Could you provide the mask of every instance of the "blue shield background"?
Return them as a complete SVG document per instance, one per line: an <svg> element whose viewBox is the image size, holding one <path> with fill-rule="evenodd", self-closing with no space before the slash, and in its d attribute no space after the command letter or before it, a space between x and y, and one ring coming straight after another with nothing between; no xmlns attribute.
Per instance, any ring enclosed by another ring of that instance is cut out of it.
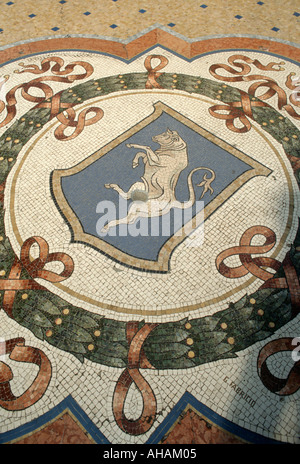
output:
<svg viewBox="0 0 300 464"><path fill-rule="evenodd" d="M208 204L236 179L245 172L252 169L250 165L239 159L167 113L163 112L158 118L81 171L73 175L61 177L61 185L64 196L80 222L85 233L92 235L101 239L125 253L136 258L156 261L160 250L173 233L183 226L184 217L178 221L178 214L174 222L174 211L170 212L168 219L170 223L170 236L163 235L161 229L158 235L150 235L151 228L150 219L145 218L141 220L140 225L142 230L148 227L149 232L147 236L138 235L132 236L121 231L122 226L118 226L114 231L115 235L98 236L96 229L96 225L100 215L96 211L98 203L104 201L112 201L115 205L118 220L119 202L119 194L112 189L107 189L104 184L111 183L118 184L126 193L132 185L139 181L144 172L144 166L141 159L138 168L132 169L132 161L136 153L141 150L129 148L125 145L131 143L149 146L154 150L159 148L158 144L152 141L152 137L169 129L177 131L181 137L187 144L189 165L180 174L175 191L177 200L181 202L188 202L189 196L187 178L192 169L202 166L212 169L217 177L211 185L214 190L212 196L208 190L202 199L203 203L195 203L191 212L193 216L198 213L200 209ZM196 195L196 201L200 199L203 188L195 186L202 181L205 172L208 178L212 175L206 171L199 171L194 174L192 179ZM134 229L138 229L137 223ZM127 204L128 208L131 200Z"/></svg>

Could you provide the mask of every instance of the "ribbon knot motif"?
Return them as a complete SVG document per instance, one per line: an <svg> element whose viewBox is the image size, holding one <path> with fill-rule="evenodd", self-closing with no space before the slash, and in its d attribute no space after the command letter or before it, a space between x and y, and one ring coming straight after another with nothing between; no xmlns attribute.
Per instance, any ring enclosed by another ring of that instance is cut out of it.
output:
<svg viewBox="0 0 300 464"><path fill-rule="evenodd" d="M13 377L13 373L10 367L5 363L0 360L0 407L10 411L22 410L27 408L37 402L44 394L50 382L52 372L51 363L45 354L39 349L29 346L25 346L25 340L22 338L15 338L4 342L0 342L0 355L9 354L9 359L19 362L31 363L36 364L39 368L38 373L31 385L23 394L17 397L13 394L10 386L10 382Z"/></svg>
<svg viewBox="0 0 300 464"><path fill-rule="evenodd" d="M286 351L291 352L295 349L292 338L279 338L281 339L271 341L264 346L259 353L257 365L258 373L264 385L272 392L282 396L290 395L296 392L300 387L300 360L296 361L286 378L280 378L272 374L268 367L267 362L268 358L277 353Z"/></svg>
<svg viewBox="0 0 300 464"><path fill-rule="evenodd" d="M219 272L224 276L228 278L237 278L242 277L250 273L265 281L273 277L272 273L261 268L264 266L277 270L278 270L281 264L280 262L272 258L266 257L252 257L251 254L262 254L266 253L272 249L276 242L276 234L270 229L263 226L253 226L246 231L241 237L239 246L229 248L218 255L216 261L216 266ZM233 268L228 266L224 263L225 259L237 254L241 262L240 266ZM261 235L265 237L265 243L262 245L251 245L251 242L255 235Z"/></svg>
<svg viewBox="0 0 300 464"><path fill-rule="evenodd" d="M33 289L38 290L47 290L33 279L40 278L52 283L60 282L70 277L74 269L74 263L71 257L65 253L59 252L49 253L49 247L47 242L42 237L34 236L27 239L22 245L20 255L20 260L16 257L9 274L8 279L0 279L0 290L4 290L3 303L3 307L7 314L12 318L12 309L16 291ZM61 262L64 267L61 273L58 273L45 269L46 264L55 261ZM36 243L39 248L39 256L31 261L30 257L30 249ZM32 279L20 279L22 269L25 269Z"/></svg>
<svg viewBox="0 0 300 464"><path fill-rule="evenodd" d="M9 274L8 279L0 279L0 290L4 290L3 302L2 305L8 316L13 318L12 313L14 300L17 291L33 289L38 290L47 290L33 279L39 278L53 283L60 282L68 278L73 273L74 265L72 258L65 253L60 252L50 253L48 244L42 237L34 236L27 239L22 245L20 255L20 260L16 257ZM42 397L50 382L52 369L50 361L42 351L36 348L29 346L25 346L25 340L22 338L15 338L4 342L0 341L0 355L9 354L9 359L16 361L36 364L39 368L39 372L29 388L20 396L16 397L11 390L10 385L13 375L11 368L5 363L0 360L0 407L13 411L25 409L35 403ZM59 273L45 269L46 264L50 263L56 261L63 263L63 270ZM31 249L34 244L38 245L39 251L38 257L34 259L30 260L30 253ZM20 280L22 269L25 269L31 278Z"/></svg>
<svg viewBox="0 0 300 464"><path fill-rule="evenodd" d="M253 109L259 107L270 107L270 105L264 102L277 94L278 100L278 109L283 109L292 117L299 120L300 116L295 110L292 105L288 103L286 92L271 78L261 74L250 74L252 65L263 71L282 71L285 69L280 66L281 63L276 63L272 62L264 65L257 60L253 60L246 56L242 55L232 55L228 60L231 66L224 64L215 64L211 66L209 70L211 75L216 79L227 82L243 82L260 81L252 83L247 91L239 90L241 97L241 101L214 105L209 110L210 114L217 119L222 119L226 121L226 125L229 130L239 133L243 133L248 132L251 128L251 124L248 118L255 119L253 113ZM291 77L291 73L286 80L286 86L291 89L294 89ZM223 69L235 77L224 76L216 72L219 69ZM293 93L290 98L290 102L298 106ZM258 89L267 88L262 95L256 95ZM241 127L237 127L234 123L235 119L239 119L242 125ZM238 59L244 61L244 64L237 61ZM238 72L233 66L241 69ZM224 110L228 114L219 113Z"/></svg>
<svg viewBox="0 0 300 464"><path fill-rule="evenodd" d="M103 116L103 111L99 108L94 107L87 110L81 111L78 117L78 121L75 121L75 112L73 108L77 103L61 101L63 90L54 94L53 90L47 82L60 82L70 84L91 76L94 71L93 67L88 62L78 61L68 64L63 70L64 60L58 57L45 58L41 63L41 68L34 64L26 65L20 64L24 69L17 73L22 73L43 74L51 69L52 75L48 76L40 76L28 82L20 84L11 89L6 95L6 104L0 99L0 115L4 110L6 106L7 115L0 124L0 128L5 126L14 119L17 113L17 101L16 94L20 90L23 98L28 101L36 104L34 108L46 108L50 110L49 121L56 117L62 123L53 135L59 140L70 140L79 135L87 125L96 124ZM63 133L66 127L76 127L75 131L71 135L67 136ZM77 66L83 67L83 73L71 74ZM95 112L95 116L86 121L86 114L91 111ZM31 89L41 92L43 95L30 94ZM67 117L62 115L62 111L67 111ZM54 63L53 67L50 63Z"/></svg>
<svg viewBox="0 0 300 464"><path fill-rule="evenodd" d="M252 257L252 254L263 254L271 250L275 244L276 240L275 233L269 228L262 226L254 226L245 231L240 240L239 246L229 248L218 255L216 261L216 266L218 270L224 277L231 278L237 278L245 276L249 273L263 280L264 282L261 288L288 288L290 293L291 303L291 318L296 317L300 311L300 290L299 279L288 252L282 264L278 261L269 257ZM267 360L270 356L283 351L294 351L293 339L289 338L283 338L285 339L273 340L265 345L260 352L258 358L258 373L265 387L274 393L281 395L288 395L296 392L300 387L300 361L297 361L294 365L286 379L282 379L277 377L271 373L267 365ZM236 254L240 258L241 265L233 268L228 266L224 263L225 259ZM262 245L251 245L251 241L256 234L264 235L266 242ZM272 273L262 268L267 267L277 271L282 266L286 277L277 277Z"/></svg>
<svg viewBox="0 0 300 464"><path fill-rule="evenodd" d="M163 74L163 73L158 72L162 69L167 65L169 61L166 57L159 55L149 55L145 60L144 64L146 69L148 72L148 78L146 83L146 87L147 89L158 88L162 88L160 84L157 82L157 78ZM151 61L154 59L158 59L160 62L156 67L152 68Z"/></svg>
<svg viewBox="0 0 300 464"><path fill-rule="evenodd" d="M240 244L223 251L216 257L216 266L218 270L224 277L231 278L239 278L245 276L249 273L264 281L264 283L261 288L289 288L291 296L292 310L292 317L298 314L300 307L300 286L296 271L288 253L282 264L274 258L261 256L257 257L252 257L253 254L262 254L266 253L272 249L276 242L276 235L272 230L264 226L253 226L244 232L240 240ZM239 257L241 265L236 267L227 266L224 261L228 258L235 255ZM251 242L255 235L261 235L265 237L265 243L262 245L251 245ZM273 269L276 273L282 265L285 273L285 278L274 277L274 273L267 271L265 268Z"/></svg>
<svg viewBox="0 0 300 464"><path fill-rule="evenodd" d="M113 400L113 410L116 422L123 431L132 435L139 435L147 432L151 427L155 419L156 411L156 399L152 389L140 372L139 368L153 368L145 356L143 349L143 345L147 337L158 324L151 323L147 323L140 329L138 329L138 322L129 322L127 325L127 340L129 344L128 359L128 367L122 373L117 382L114 393ZM124 408L127 395L130 387L134 383L142 396L143 402L143 409L140 417L136 420L128 420L125 414Z"/></svg>

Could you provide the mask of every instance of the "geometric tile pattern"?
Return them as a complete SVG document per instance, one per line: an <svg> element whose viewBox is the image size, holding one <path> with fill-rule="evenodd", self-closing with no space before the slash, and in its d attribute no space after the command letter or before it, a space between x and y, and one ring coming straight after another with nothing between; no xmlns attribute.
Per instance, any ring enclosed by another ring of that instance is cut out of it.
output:
<svg viewBox="0 0 300 464"><path fill-rule="evenodd" d="M38 9L33 0L27 0L26 5L20 0L3 3L2 13L0 25L2 32L2 44L13 43L33 38L72 34L90 34L109 37L116 39L125 39L131 37L155 25L159 25L171 31L191 39L216 35L239 35L242 31L243 35L262 36L298 43L297 28L299 21L299 6L296 0L290 0L285 3L285 8L278 13L278 2L272 8L269 1L259 2L248 0L241 2L233 1L231 9L226 8L221 0L208 0L204 2L193 0L189 1L188 13L180 0L174 0L172 8L163 2L159 6L155 0L147 0L132 7L131 0L106 0L101 4L96 0L89 0L88 6L73 0L40 0ZM51 20L44 21L51 9ZM186 21L187 13L190 20Z"/></svg>

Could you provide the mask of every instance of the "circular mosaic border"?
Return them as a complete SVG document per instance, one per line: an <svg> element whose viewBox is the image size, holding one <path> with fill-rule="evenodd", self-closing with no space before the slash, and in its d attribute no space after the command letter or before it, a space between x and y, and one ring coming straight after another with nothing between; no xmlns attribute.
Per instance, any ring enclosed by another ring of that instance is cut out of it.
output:
<svg viewBox="0 0 300 464"><path fill-rule="evenodd" d="M176 369L192 367L208 362L235 356L237 352L250 346L254 343L270 336L281 327L295 317L289 290L285 288L263 288L251 295L246 295L238 302L230 304L227 309L205 317L158 324L148 336L143 345L146 357L155 369ZM113 367L126 367L128 356L127 323L103 317L71 305L52 293L45 294L34 290L16 292L11 316L15 321L31 330L35 336L63 350L71 353L82 361L86 358L92 361ZM5 181L21 149L51 118L51 97L44 108L33 108L12 124L0 138L0 155L1 159L0 184L5 185ZM91 80L72 87L72 94L66 90L60 93L60 102L74 107L78 104L108 93L148 88L149 72L132 73ZM164 73L154 76L154 80L161 88L195 93L228 104L237 103L242 108L242 96L239 90L226 84L196 76L181 74ZM282 145L288 156L299 159L299 146L300 132L289 119L282 116L279 112L252 95L247 94L249 101L253 103L252 118L256 122ZM0 225L0 255L4 262L5 275L9 274L16 257L5 234L2 215ZM299 230L291 250L290 256L298 276L300 264ZM266 120L276 120L280 118L280 125L264 125ZM286 274L282 265L275 276L282 277ZM144 320L138 323L138 330L144 326ZM22 278L29 277L23 269ZM64 112L63 104L57 114ZM299 170L295 174L299 183Z"/></svg>

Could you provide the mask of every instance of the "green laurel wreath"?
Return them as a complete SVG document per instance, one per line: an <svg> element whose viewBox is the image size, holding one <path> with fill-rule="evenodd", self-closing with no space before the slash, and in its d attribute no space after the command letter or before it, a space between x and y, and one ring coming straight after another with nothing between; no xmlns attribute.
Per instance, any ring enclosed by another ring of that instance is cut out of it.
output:
<svg viewBox="0 0 300 464"><path fill-rule="evenodd" d="M246 295L235 303L230 303L226 309L206 317L161 323L150 333L143 346L147 358L155 369L176 369L187 368L222 359L236 357L238 352L250 346L256 342L267 338L292 319L291 300L288 289L261 289L251 295ZM126 335L126 322L106 318L70 304L61 298L49 292L26 290L27 298L22 300L22 291L17 292L14 302L12 316L15 321L28 329L37 337L60 349L70 353L83 362L85 359L108 366L121 368L127 366L128 346ZM4 183L22 148L50 119L50 108L33 108L13 123L0 138L0 184ZM144 89L148 78L148 73L144 72L90 80L66 90L61 94L61 101L77 105L80 98L80 103L115 92ZM236 88L196 76L176 74L164 73L156 79L162 88L172 90L179 90L204 96L226 103L241 102L241 94ZM300 157L299 143L300 133L290 119L284 117L273 108L266 106L255 106L253 110L253 118L258 124L281 144L287 154L296 158ZM1 204L0 223L0 256L1 268L8 274L12 266L15 256L5 232L3 217L3 208ZM300 226L290 252L290 256L298 275L300 270ZM300 184L300 169L294 174ZM285 276L282 266L276 275ZM29 277L24 270L21 279ZM273 124L262 124L273 119ZM145 322L140 320L139 327L143 326Z"/></svg>

